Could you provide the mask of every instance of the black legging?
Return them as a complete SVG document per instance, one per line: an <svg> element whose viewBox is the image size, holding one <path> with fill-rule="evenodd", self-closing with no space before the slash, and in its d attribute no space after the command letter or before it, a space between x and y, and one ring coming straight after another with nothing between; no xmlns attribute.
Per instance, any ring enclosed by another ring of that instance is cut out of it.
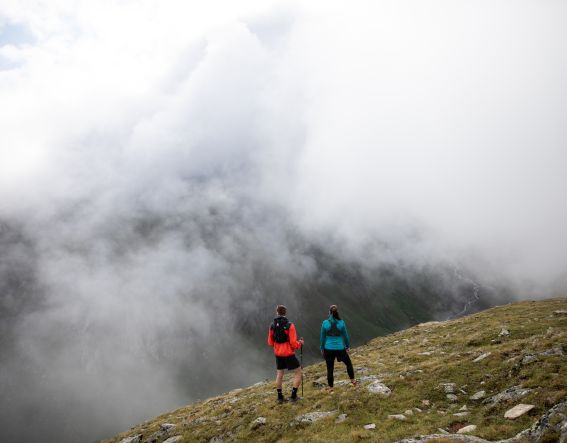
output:
<svg viewBox="0 0 567 443"><path fill-rule="evenodd" d="M333 376L335 357L338 361L342 361L346 366L348 375L351 380L354 379L354 371L352 363L348 354L345 350L330 350L324 349L324 357L326 362L327 372L327 378L329 387L333 387L334 383L334 376Z"/></svg>

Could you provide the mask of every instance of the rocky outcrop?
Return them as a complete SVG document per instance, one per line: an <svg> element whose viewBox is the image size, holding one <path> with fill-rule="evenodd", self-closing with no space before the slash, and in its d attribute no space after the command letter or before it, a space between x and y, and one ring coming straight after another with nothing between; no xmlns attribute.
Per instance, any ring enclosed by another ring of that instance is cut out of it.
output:
<svg viewBox="0 0 567 443"><path fill-rule="evenodd" d="M504 402L511 401L515 401L529 394L532 390L528 388L523 388L519 386L514 386L486 399L481 403L485 404L494 405Z"/></svg>
<svg viewBox="0 0 567 443"><path fill-rule="evenodd" d="M401 440L395 443L421 443L434 442L438 440L469 443L543 443L552 442L563 443L567 442L567 399L553 407L546 413L531 427L508 439L493 441L486 440L478 437L460 434L447 434L445 433L414 437ZM458 431L463 431L464 427Z"/></svg>

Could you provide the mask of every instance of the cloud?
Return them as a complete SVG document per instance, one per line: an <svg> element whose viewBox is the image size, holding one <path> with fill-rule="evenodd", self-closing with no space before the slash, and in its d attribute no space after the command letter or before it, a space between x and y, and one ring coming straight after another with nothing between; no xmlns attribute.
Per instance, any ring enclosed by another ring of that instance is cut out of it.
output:
<svg viewBox="0 0 567 443"><path fill-rule="evenodd" d="M391 283L392 274L420 276L403 287L407 297L434 283L445 299L436 312L448 313L459 303L458 288L478 280L483 287L505 287L520 297L549 296L565 290L565 173L566 34L561 22L565 5L500 2L471 5L452 2L383 2L299 4L214 2L199 8L186 3L128 2L60 2L5 2L0 8L1 22L16 23L33 37L21 45L0 39L0 56L18 62L0 71L0 245L2 359L1 390L12 404L6 420L20 424L23 410L31 406L45 422L29 425L29 435L55 441L101 437L186 401L263 378L266 352L251 341L265 332L256 323L282 298L290 307L313 306L301 296L310 291L318 303L340 278L357 287ZM48 424L62 419L62 427Z"/></svg>

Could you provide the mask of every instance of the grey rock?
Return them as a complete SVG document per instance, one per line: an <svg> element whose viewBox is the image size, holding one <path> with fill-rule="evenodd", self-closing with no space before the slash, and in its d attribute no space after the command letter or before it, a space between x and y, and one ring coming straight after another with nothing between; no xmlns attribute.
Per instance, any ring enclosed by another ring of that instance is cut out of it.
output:
<svg viewBox="0 0 567 443"><path fill-rule="evenodd" d="M367 375L359 378L358 381L359 383L364 384L369 383L375 381L380 381L377 375Z"/></svg>
<svg viewBox="0 0 567 443"><path fill-rule="evenodd" d="M486 393L484 390L479 390L481 391L477 391L476 393L469 397L472 400L480 400L485 397Z"/></svg>
<svg viewBox="0 0 567 443"><path fill-rule="evenodd" d="M365 425L364 424L364 429L369 430L374 430L376 427L377 426L373 423Z"/></svg>
<svg viewBox="0 0 567 443"><path fill-rule="evenodd" d="M491 355L491 352L487 352L480 355L473 360L473 362L479 362L485 359Z"/></svg>
<svg viewBox="0 0 567 443"><path fill-rule="evenodd" d="M521 363L523 365L527 365L535 361L537 361L537 357L535 355L529 354L531 355L527 355L522 358Z"/></svg>
<svg viewBox="0 0 567 443"><path fill-rule="evenodd" d="M458 400L458 397L454 394L447 394L446 397L449 401L454 402Z"/></svg>
<svg viewBox="0 0 567 443"><path fill-rule="evenodd" d="M180 442L183 438L183 436L179 435L175 436L173 436L164 441L163 443L175 443Z"/></svg>
<svg viewBox="0 0 567 443"><path fill-rule="evenodd" d="M404 411L404 415L409 416L413 415L414 414L413 411L414 410L408 409Z"/></svg>
<svg viewBox="0 0 567 443"><path fill-rule="evenodd" d="M142 439L142 435L140 434L132 436L121 439L119 443L141 443Z"/></svg>
<svg viewBox="0 0 567 443"><path fill-rule="evenodd" d="M562 347L556 347L552 348L540 353L539 355L542 356L561 356L565 355L564 351L563 351Z"/></svg>
<svg viewBox="0 0 567 443"><path fill-rule="evenodd" d="M391 414L393 415L388 415L388 418L391 419L401 421L406 421L407 419L407 417L405 415L401 414Z"/></svg>
<svg viewBox="0 0 567 443"><path fill-rule="evenodd" d="M560 437L558 442L563 443L567 442L567 399L553 407L547 412L533 425L529 428L508 439L498 441L498 443L524 443L528 442L533 443L542 442L545 434L550 431L556 432ZM447 438L454 442L473 443L491 443L486 440L474 436L461 434L448 434L444 429L437 429L441 434L436 434L406 438L399 441L396 443L425 443L434 441L438 439Z"/></svg>
<svg viewBox="0 0 567 443"><path fill-rule="evenodd" d="M377 380L369 384L367 388L370 393L377 394L384 397L388 397L391 393L391 389L379 381Z"/></svg>
<svg viewBox="0 0 567 443"><path fill-rule="evenodd" d="M468 416L471 413L467 411L463 411L463 412L454 413L453 416L462 417Z"/></svg>
<svg viewBox="0 0 567 443"><path fill-rule="evenodd" d="M503 402L514 401L519 399L530 393L532 390L528 388L522 388L519 386L514 386L486 399L481 403L486 404L495 405Z"/></svg>
<svg viewBox="0 0 567 443"><path fill-rule="evenodd" d="M250 426L251 429L254 430L266 424L266 418L261 416L252 421L252 422Z"/></svg>
<svg viewBox="0 0 567 443"><path fill-rule="evenodd" d="M462 428L461 428L456 432L459 434L464 434L474 432L477 428L477 426L475 425L469 425Z"/></svg>
<svg viewBox="0 0 567 443"><path fill-rule="evenodd" d="M455 393L457 389L457 385L454 383L443 383L439 384L439 387L443 389L446 394L453 394Z"/></svg>
<svg viewBox="0 0 567 443"><path fill-rule="evenodd" d="M522 404L518 404L505 412L504 417L508 419L515 419L525 414L535 408L535 405Z"/></svg>
<svg viewBox="0 0 567 443"><path fill-rule="evenodd" d="M341 414L336 418L335 423L341 423L345 421L347 417L347 414L343 414L345 413Z"/></svg>
<svg viewBox="0 0 567 443"><path fill-rule="evenodd" d="M327 386L328 385L327 380L325 376L323 376L318 378L312 382L312 386L318 388L322 388Z"/></svg>
<svg viewBox="0 0 567 443"><path fill-rule="evenodd" d="M233 437L234 435L233 433L229 431L229 432L216 436L212 437L209 441L209 443L220 443L224 441Z"/></svg>
<svg viewBox="0 0 567 443"><path fill-rule="evenodd" d="M438 431L441 433L447 435L445 434L449 434L449 433L446 429L440 428L438 428Z"/></svg>
<svg viewBox="0 0 567 443"><path fill-rule="evenodd" d="M312 423L318 421L322 419L336 414L338 411L319 411L317 412L313 412L301 415L294 418L297 423Z"/></svg>
<svg viewBox="0 0 567 443"><path fill-rule="evenodd" d="M558 316L567 316L567 310L557 310L553 312L553 315Z"/></svg>
<svg viewBox="0 0 567 443"><path fill-rule="evenodd" d="M560 437L559 443L563 443L567 441L567 399L552 407L549 411L548 411L531 427L519 433L512 439L506 442L507 443L512 441L523 442L523 441L536 442L541 441L544 435L549 431L559 433Z"/></svg>
<svg viewBox="0 0 567 443"><path fill-rule="evenodd" d="M510 335L510 334L509 330L505 327L502 327L502 328L499 334L500 337L505 337Z"/></svg>
<svg viewBox="0 0 567 443"><path fill-rule="evenodd" d="M164 431L169 432L173 431L177 426L175 424L167 423L162 423L164 424L160 424L160 429Z"/></svg>

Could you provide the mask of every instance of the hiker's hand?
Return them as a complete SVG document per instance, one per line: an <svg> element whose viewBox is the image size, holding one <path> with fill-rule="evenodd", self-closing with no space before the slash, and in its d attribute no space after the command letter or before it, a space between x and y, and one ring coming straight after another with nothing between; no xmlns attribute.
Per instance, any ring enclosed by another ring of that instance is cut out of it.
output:
<svg viewBox="0 0 567 443"><path fill-rule="evenodd" d="M302 336L298 341L303 347L304 341L303 337Z"/></svg>
<svg viewBox="0 0 567 443"><path fill-rule="evenodd" d="M350 348L346 348L346 353L349 354L350 354Z"/></svg>

